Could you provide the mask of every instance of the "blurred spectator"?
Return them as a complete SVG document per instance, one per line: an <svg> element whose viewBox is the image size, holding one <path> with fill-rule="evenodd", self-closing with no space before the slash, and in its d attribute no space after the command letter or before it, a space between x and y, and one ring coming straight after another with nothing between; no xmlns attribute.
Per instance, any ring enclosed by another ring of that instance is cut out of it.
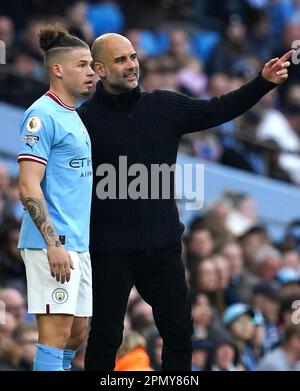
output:
<svg viewBox="0 0 300 391"><path fill-rule="evenodd" d="M1 16L0 14L0 41L2 41L5 43L6 55L6 63L9 63L11 60L12 49L15 39L15 37L14 24L12 19L6 16Z"/></svg>
<svg viewBox="0 0 300 391"><path fill-rule="evenodd" d="M5 323L0 323L0 342L4 340L3 339L11 337L14 330L17 324L15 317L10 313L8 312L6 312L5 317Z"/></svg>
<svg viewBox="0 0 300 391"><path fill-rule="evenodd" d="M161 360L163 341L158 331L155 327L153 327L146 339L147 343L147 352L149 356L150 360L150 365L153 369L158 371L161 370Z"/></svg>
<svg viewBox="0 0 300 391"><path fill-rule="evenodd" d="M207 365L207 363L210 351L212 348L208 340L194 340L192 343L193 350L192 355L192 371L202 371L206 369Z"/></svg>
<svg viewBox="0 0 300 391"><path fill-rule="evenodd" d="M207 71L211 74L216 73L239 74L246 74L250 71L246 68L250 66L247 59L250 52L246 39L246 27L240 18L236 14L230 18L225 30L224 37L216 46L212 53L212 55L207 67ZM239 67L244 63L243 70Z"/></svg>
<svg viewBox="0 0 300 391"><path fill-rule="evenodd" d="M213 258L205 258L199 262L196 271L195 276L193 273L192 277L194 277L194 281L191 281L192 285L192 290L196 293L203 292L209 295L214 293L218 291L219 285L219 281L217 269L216 265Z"/></svg>
<svg viewBox="0 0 300 391"><path fill-rule="evenodd" d="M10 179L8 170L5 164L4 164L0 162L0 196L5 197L7 194L9 189L10 183Z"/></svg>
<svg viewBox="0 0 300 391"><path fill-rule="evenodd" d="M4 289L0 289L0 299L4 302L6 307L6 311L10 313L14 316L17 323L18 324L22 323L24 321L26 313L24 301L24 299L20 292L18 290L11 288L2 288Z"/></svg>
<svg viewBox="0 0 300 391"><path fill-rule="evenodd" d="M187 240L187 264L188 270L193 271L196 266L197 268L198 260L209 256L213 253L214 249L214 241L211 230L204 226L198 226L192 227L189 233Z"/></svg>
<svg viewBox="0 0 300 391"><path fill-rule="evenodd" d="M154 321L152 311L152 307L147 303L140 297L139 297L130 304L129 308L130 320L132 328L140 334L145 337L146 337L149 331L154 325Z"/></svg>
<svg viewBox="0 0 300 391"><path fill-rule="evenodd" d="M228 242L223 248L221 254L228 260L230 269L231 279L227 288L225 292L225 299L227 305L233 304L239 302L249 303L252 294L253 288L258 282L258 278L244 268L244 263L242 250L240 245L236 242Z"/></svg>
<svg viewBox="0 0 300 391"><path fill-rule="evenodd" d="M250 371L255 370L257 362L253 349L251 345L251 340L253 339L255 330L255 314L252 308L245 304L240 303L236 303L226 308L223 315L223 322L229 331L232 337L238 348L240 356L241 363L244 369Z"/></svg>
<svg viewBox="0 0 300 391"><path fill-rule="evenodd" d="M262 246L266 245L271 244L271 242L266 229L262 226L257 225L247 230L244 234L239 237L239 242L241 245L244 257L245 265L247 268L251 267L252 263L257 252Z"/></svg>
<svg viewBox="0 0 300 391"><path fill-rule="evenodd" d="M229 340L224 340L219 342L214 351L211 367L211 371L236 371L245 370L242 366L239 361L239 353L237 347L233 342Z"/></svg>
<svg viewBox="0 0 300 391"><path fill-rule="evenodd" d="M246 194L233 194L232 199L234 208L229 214L227 221L227 227L231 232L237 236L244 234L248 229L254 226L257 221L257 214L255 202L253 198Z"/></svg>
<svg viewBox="0 0 300 391"><path fill-rule="evenodd" d="M266 280L270 280L274 279L278 271L281 266L281 256L280 252L271 246L266 245L258 249L251 265L251 269L254 274L262 279Z"/></svg>
<svg viewBox="0 0 300 391"><path fill-rule="evenodd" d="M299 252L300 248L300 220L297 219L290 222L287 227L286 230L284 238L281 244L281 248L283 248L283 250L295 250Z"/></svg>
<svg viewBox="0 0 300 391"><path fill-rule="evenodd" d="M280 306L279 287L272 282L262 282L255 287L253 293L251 303L255 309L260 311L262 313L264 321L263 351L266 352L270 351L273 348L280 342L279 317Z"/></svg>
<svg viewBox="0 0 300 391"><path fill-rule="evenodd" d="M11 338L7 338L0 341L0 371L16 371L21 370L23 369L19 367L19 363L21 359L21 349L16 342L14 342Z"/></svg>
<svg viewBox="0 0 300 391"><path fill-rule="evenodd" d="M225 256L219 254L215 254L214 259L214 260L219 278L219 287L221 290L225 290L228 286L232 276L230 267L229 262Z"/></svg>
<svg viewBox="0 0 300 391"><path fill-rule="evenodd" d="M197 58L189 57L186 61L182 68L178 73L178 81L180 85L184 92L190 95L190 96L199 97L203 96L206 90L207 84L207 76L203 72L203 65Z"/></svg>
<svg viewBox="0 0 300 391"><path fill-rule="evenodd" d="M91 44L94 37L92 26L90 24L87 19L88 3L84 1L76 1L75 3L70 5L66 10L66 23L68 30L71 34L76 36L88 43Z"/></svg>
<svg viewBox="0 0 300 391"><path fill-rule="evenodd" d="M282 265L283 267L287 267L292 269L296 272L299 273L300 271L300 253L295 250L291 250L284 252L282 256Z"/></svg>
<svg viewBox="0 0 300 391"><path fill-rule="evenodd" d="M284 336L284 341L282 346L277 348L262 358L258 365L257 370L260 371L300 371L300 329L299 325L289 325L286 330Z"/></svg>
<svg viewBox="0 0 300 391"><path fill-rule="evenodd" d="M46 72L45 71L43 61L43 56L41 50L39 46L39 32L42 28L46 26L47 22L46 23L46 18L34 18L28 21L24 32L23 39L19 45L20 51L24 53L23 57L17 57L16 62L16 66L18 66L17 60L22 62L26 64L31 71L30 74L37 79L43 81L47 80ZM34 67L31 68L31 63L32 65L34 61ZM20 72L23 68L19 66Z"/></svg>
<svg viewBox="0 0 300 391"><path fill-rule="evenodd" d="M141 335L134 331L129 331L124 333L122 345L120 347L117 352L116 359L115 371L150 371L154 370L150 367L150 360L145 350L146 346L146 341Z"/></svg>
<svg viewBox="0 0 300 391"><path fill-rule="evenodd" d="M17 247L19 237L20 227L20 223L14 220L6 220L2 227L0 224L0 286L5 287L10 287L18 289L24 296L26 293L26 282L25 267L19 251Z"/></svg>
<svg viewBox="0 0 300 391"><path fill-rule="evenodd" d="M280 292L282 296L297 295L300 297L300 273L296 271L293 269L286 267L282 267L278 272L276 276L276 278L280 285Z"/></svg>
<svg viewBox="0 0 300 391"><path fill-rule="evenodd" d="M252 8L250 8L247 13L246 17L246 21L248 29L247 40L251 52L255 53L259 58L262 62L266 62L271 57L272 53L272 44L271 27L268 13L264 10Z"/></svg>
<svg viewBox="0 0 300 391"><path fill-rule="evenodd" d="M36 347L36 343L38 342L38 333L36 325L25 323L20 323L15 329L12 334L12 339L17 343L21 350L20 355L20 360L18 365L21 370L28 370L28 371L32 370Z"/></svg>
<svg viewBox="0 0 300 391"><path fill-rule="evenodd" d="M211 304L207 295L203 293L198 293L200 294L195 295L192 306L192 314L194 322L193 341L199 340L207 342L207 347L213 348L220 339L226 336L226 332L220 322L218 316L214 310Z"/></svg>
<svg viewBox="0 0 300 391"><path fill-rule="evenodd" d="M181 29L177 28L177 29L172 30L169 35L169 41L170 39L169 46L169 54L175 58L176 62L176 66L180 67L184 66L186 59L190 57L191 53L190 42L188 33L183 29Z"/></svg>
<svg viewBox="0 0 300 391"><path fill-rule="evenodd" d="M10 186L7 192L7 208L9 215L13 216L16 220L20 221L22 218L24 213L24 209L22 204L20 200L20 198L18 186L18 178L11 178L11 181Z"/></svg>

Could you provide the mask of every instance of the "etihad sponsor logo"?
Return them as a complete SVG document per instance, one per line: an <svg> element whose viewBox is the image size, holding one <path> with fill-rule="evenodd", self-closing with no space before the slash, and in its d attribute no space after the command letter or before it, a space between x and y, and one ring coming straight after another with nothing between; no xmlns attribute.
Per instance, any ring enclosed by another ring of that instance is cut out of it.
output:
<svg viewBox="0 0 300 391"><path fill-rule="evenodd" d="M84 158L77 158L73 159L69 162L69 166L76 169L86 167L90 167L92 165L92 161L90 157L86 157Z"/></svg>

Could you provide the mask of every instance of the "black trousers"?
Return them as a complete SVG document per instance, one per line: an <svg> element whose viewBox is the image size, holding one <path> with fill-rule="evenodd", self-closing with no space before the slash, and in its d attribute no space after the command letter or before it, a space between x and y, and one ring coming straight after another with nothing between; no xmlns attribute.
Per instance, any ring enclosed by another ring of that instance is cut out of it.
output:
<svg viewBox="0 0 300 391"><path fill-rule="evenodd" d="M190 371L192 350L191 342L192 328L192 323L190 297L186 281L184 268L181 257L181 246L174 246L149 252L129 253L109 253L91 252L93 284L93 315L86 353L85 364L86 370L110 371L114 369L116 352L122 342L123 325L129 294L134 284L139 293L146 302L152 306L153 314L156 325L163 340L162 361L162 370L181 370Z"/></svg>

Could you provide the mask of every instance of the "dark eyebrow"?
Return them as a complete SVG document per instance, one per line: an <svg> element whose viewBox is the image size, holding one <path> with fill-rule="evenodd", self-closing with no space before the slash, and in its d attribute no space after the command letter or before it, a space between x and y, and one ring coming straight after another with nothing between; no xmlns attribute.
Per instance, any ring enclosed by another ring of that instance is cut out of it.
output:
<svg viewBox="0 0 300 391"><path fill-rule="evenodd" d="M126 55L122 55L124 56L119 56L114 59L114 61L118 61L119 60L127 58L126 57ZM128 56L133 57L131 56L135 56L138 54L135 52L132 53Z"/></svg>
<svg viewBox="0 0 300 391"><path fill-rule="evenodd" d="M127 57L125 56L121 56L117 57L113 60L116 61L121 60Z"/></svg>

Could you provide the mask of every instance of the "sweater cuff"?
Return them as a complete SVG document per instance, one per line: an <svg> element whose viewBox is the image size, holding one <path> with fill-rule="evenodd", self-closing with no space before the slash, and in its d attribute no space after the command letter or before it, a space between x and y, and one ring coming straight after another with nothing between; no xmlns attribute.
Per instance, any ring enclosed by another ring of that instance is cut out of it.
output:
<svg viewBox="0 0 300 391"><path fill-rule="evenodd" d="M262 76L262 71L260 71L257 77L258 80L266 90L270 91L275 88L279 86L278 84L271 82L266 79Z"/></svg>

